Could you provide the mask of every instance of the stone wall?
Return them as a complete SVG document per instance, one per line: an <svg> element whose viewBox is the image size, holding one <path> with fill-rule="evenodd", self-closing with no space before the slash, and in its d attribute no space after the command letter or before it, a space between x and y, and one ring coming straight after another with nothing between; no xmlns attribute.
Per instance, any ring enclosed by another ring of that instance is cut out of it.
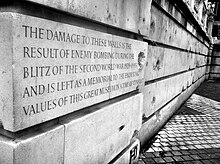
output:
<svg viewBox="0 0 220 164"><path fill-rule="evenodd" d="M208 77L207 64L209 58L209 46L208 42L209 40L205 33L199 33L199 26L194 24L190 17L187 17L187 9L182 3L182 6L174 5L169 1L153 1L151 9L151 19L149 36L145 40L150 40L149 45L147 63L145 73L145 86L143 90L144 96L144 110L143 112L144 116L142 128L140 131L140 138L143 143L151 137L175 111L201 83L204 79Z"/></svg>
<svg viewBox="0 0 220 164"><path fill-rule="evenodd" d="M190 11L186 4L182 1L174 2L166 0L114 0L110 1L104 0L20 0L12 1L3 1L0 7L0 58L0 116L0 163L53 163L132 163L137 159L141 145L145 144L204 80L208 75L207 63L209 58L209 40L206 34Z"/></svg>
<svg viewBox="0 0 220 164"><path fill-rule="evenodd" d="M212 55L211 59L210 72L209 78L215 80L219 80L220 76L220 45L218 44L214 44L213 47Z"/></svg>

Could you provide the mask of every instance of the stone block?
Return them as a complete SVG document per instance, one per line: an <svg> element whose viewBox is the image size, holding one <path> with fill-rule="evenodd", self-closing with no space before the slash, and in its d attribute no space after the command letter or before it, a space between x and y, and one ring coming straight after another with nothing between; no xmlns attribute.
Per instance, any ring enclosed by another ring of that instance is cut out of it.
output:
<svg viewBox="0 0 220 164"><path fill-rule="evenodd" d="M0 69L0 77L1 81L0 86L0 121L5 129L13 132L44 122L109 99L119 95L127 93L137 89L140 80L143 81L144 73L143 69L139 69L145 66L147 51L147 43L131 39L116 36L67 24L21 14L7 12L0 14L0 20L5 23L0 23L1 32L0 37L1 49L0 56L2 59ZM132 86L125 84L124 78L118 79L119 75L128 71L136 76L126 76L126 81L133 82ZM141 51L144 55L143 61L139 61L139 55ZM126 89L113 88L111 87L121 85L121 87Z"/></svg>
<svg viewBox="0 0 220 164"><path fill-rule="evenodd" d="M210 72L209 79L218 80L220 79L220 74L218 73Z"/></svg>
<svg viewBox="0 0 220 164"><path fill-rule="evenodd" d="M122 95L123 93L127 93L138 88L139 88L144 85L144 74L147 58L148 48L148 44L140 41L134 41L129 43L132 43L130 44L125 44L121 46L125 46L125 50L121 51L116 47L111 49L113 53L114 51L115 56L116 57L112 59L112 63L114 67L115 68L111 71L111 75L116 78L111 83L112 92L111 90L110 94L110 98ZM119 37L117 36L113 36L113 40L117 40L121 42L121 43L125 43L126 42L126 38Z"/></svg>
<svg viewBox="0 0 220 164"><path fill-rule="evenodd" d="M220 52L216 44L214 44L213 47L213 52L212 50L213 57L217 57L215 56L219 57L220 56Z"/></svg>
<svg viewBox="0 0 220 164"><path fill-rule="evenodd" d="M141 146L143 146L148 142L150 138L154 136L158 131L167 121L173 114L189 97L201 83L205 80L205 76L204 76L201 78L196 82L190 86L185 90L177 97L170 102L164 106L160 110L155 112L148 120L143 123L141 128L138 134L140 142L141 142Z"/></svg>
<svg viewBox="0 0 220 164"><path fill-rule="evenodd" d="M147 61L145 73L145 81L151 80L162 77L177 73L188 70L194 68L195 68L195 62L194 64L196 54L188 52L166 48L153 46L149 46L148 51Z"/></svg>
<svg viewBox="0 0 220 164"><path fill-rule="evenodd" d="M207 56L196 54L194 61L195 68L196 67L198 67L203 66L207 64Z"/></svg>
<svg viewBox="0 0 220 164"><path fill-rule="evenodd" d="M125 0L127 1L121 0L120 0L122 4L121 5L121 9L118 9L122 11L122 15L118 15L119 17L118 16L119 25L121 25L124 29L128 29L133 32L138 33L138 26L140 18L140 9L141 11L140 7L141 3L140 0L134 0L136 1L130 0ZM116 12L111 13L114 14L118 12ZM115 0L117 1L119 0ZM121 21L122 19L122 23Z"/></svg>
<svg viewBox="0 0 220 164"><path fill-rule="evenodd" d="M204 55L187 52L171 49L161 47L149 46L145 74L145 81L151 80L162 77L185 71L206 65L207 61L207 56Z"/></svg>
<svg viewBox="0 0 220 164"><path fill-rule="evenodd" d="M108 163L127 146L128 146L133 135L135 130L139 130L141 126L142 120L142 108L143 102L142 97L142 93L138 94L116 102L112 101L110 105L103 106L96 110L90 108L89 111L78 111L81 112L86 113L86 115L73 118L69 117L63 117L60 123L65 125L65 149L64 162L65 164L92 163Z"/></svg>
<svg viewBox="0 0 220 164"><path fill-rule="evenodd" d="M12 35L11 35L13 31L11 19L12 19L12 15L8 15L2 14L1 15L0 21L1 19L0 28L0 50L1 48L0 55L1 59L0 64L0 124L4 123L3 122L8 124L8 126L13 126L12 118L11 115L13 115L13 110L8 109L7 107L12 106L13 106L13 90L12 71L12 55L8 55L13 52L12 51Z"/></svg>
<svg viewBox="0 0 220 164"><path fill-rule="evenodd" d="M144 107L143 111L146 117L148 117L153 113L163 106L176 96L179 94L189 86L192 84L193 75L191 70L188 72L182 73L178 75L168 78L161 80L157 82L146 85L143 89L144 99Z"/></svg>
<svg viewBox="0 0 220 164"><path fill-rule="evenodd" d="M0 163L5 164L55 164L59 164L63 163L64 143L64 127L60 125L52 128L47 129L32 133L16 139L10 139L3 136L0 136Z"/></svg>
<svg viewBox="0 0 220 164"><path fill-rule="evenodd" d="M75 0L69 0L68 3L68 7L67 11L70 13L72 13L78 15L95 20L101 22L105 22L107 17L108 17L108 1L104 0L85 1Z"/></svg>
<svg viewBox="0 0 220 164"><path fill-rule="evenodd" d="M199 67L192 71L194 72L193 75L193 82L195 82L196 81L204 75L205 75L206 71L206 66L202 66L204 67Z"/></svg>
<svg viewBox="0 0 220 164"><path fill-rule="evenodd" d="M1 135L0 136L0 163L5 164L13 164L14 159L13 150L13 141Z"/></svg>
<svg viewBox="0 0 220 164"><path fill-rule="evenodd" d="M38 3L42 3L46 5L60 10L64 10L64 11L68 9L68 4L69 6L68 1L69 0L42 0L44 1L40 0L36 0Z"/></svg>
<svg viewBox="0 0 220 164"><path fill-rule="evenodd" d="M150 26L151 15L150 11L152 3L152 0L141 0L140 9L139 27L140 34L144 36L149 36Z"/></svg>
<svg viewBox="0 0 220 164"><path fill-rule="evenodd" d="M47 6L60 10L73 14L89 19L104 23L113 26L130 31L137 33L141 32L141 34L146 36L149 32L150 12L151 0L125 0L127 1L121 0L110 0L112 1L102 0L85 1L77 0L54 0L56 1L48 0L27 0L29 1Z"/></svg>
<svg viewBox="0 0 220 164"><path fill-rule="evenodd" d="M210 72L215 73L220 73L220 66L214 65L216 66L211 66L210 71Z"/></svg>
<svg viewBox="0 0 220 164"><path fill-rule="evenodd" d="M184 49L195 52L199 52L202 54L206 55L208 52L208 47L200 40L194 35L181 26L178 25L174 20L169 17L161 10L156 7L157 6L152 5L151 12L151 16L150 33L149 35L151 39L169 45L183 49ZM194 31L196 31L195 28Z"/></svg>
<svg viewBox="0 0 220 164"><path fill-rule="evenodd" d="M134 141L121 152L113 161L108 164L136 164L138 160L140 149L140 141L137 139Z"/></svg>
<svg viewBox="0 0 220 164"><path fill-rule="evenodd" d="M176 46L181 47L181 42L179 38L173 39L178 33L182 33L181 28L177 27L177 26L173 20L172 20L168 17L160 10L153 5L152 6L151 11L151 15L150 34L150 38L159 42L160 42L174 46ZM162 28L164 29L166 30L162 30ZM176 35L173 35L174 34Z"/></svg>
<svg viewBox="0 0 220 164"><path fill-rule="evenodd" d="M211 64L218 65L220 65L220 57L215 58L217 57L212 57L211 62Z"/></svg>

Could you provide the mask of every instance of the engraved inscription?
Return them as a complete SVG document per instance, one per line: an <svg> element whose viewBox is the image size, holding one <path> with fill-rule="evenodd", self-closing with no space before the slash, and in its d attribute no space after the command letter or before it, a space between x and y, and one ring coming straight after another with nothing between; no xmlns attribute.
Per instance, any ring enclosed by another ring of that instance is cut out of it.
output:
<svg viewBox="0 0 220 164"><path fill-rule="evenodd" d="M26 127L48 120L52 119L108 99L133 91L144 82L144 64L146 57L147 44L143 42L86 29L78 27L24 15L17 13L13 20L14 24L13 35L13 73L15 96L14 100L16 109L15 114L19 118L18 125Z"/></svg>

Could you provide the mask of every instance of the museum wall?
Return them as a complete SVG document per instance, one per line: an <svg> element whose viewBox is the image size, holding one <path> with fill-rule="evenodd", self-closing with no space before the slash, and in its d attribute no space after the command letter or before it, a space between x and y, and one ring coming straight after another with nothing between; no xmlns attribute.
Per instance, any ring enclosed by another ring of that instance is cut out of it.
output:
<svg viewBox="0 0 220 164"><path fill-rule="evenodd" d="M210 61L209 39L204 29L183 1L177 2L166 0L114 0L110 1L104 0L83 1L79 0L12 0L3 2L0 6L0 60L0 163L52 163L131 163L137 160L140 148L157 132L181 105L208 76L208 61Z"/></svg>
<svg viewBox="0 0 220 164"><path fill-rule="evenodd" d="M155 133L180 106L205 79L208 78L208 58L210 61L209 40L205 33L201 32L198 25L194 24L193 18L189 17L190 13L184 6L173 5L171 1L153 1L151 9L151 19L149 36L145 38L149 41L147 63L145 73L145 86L143 90L144 96L144 110L143 112L144 116L142 128L140 131L140 137L143 144L146 141L155 134Z"/></svg>

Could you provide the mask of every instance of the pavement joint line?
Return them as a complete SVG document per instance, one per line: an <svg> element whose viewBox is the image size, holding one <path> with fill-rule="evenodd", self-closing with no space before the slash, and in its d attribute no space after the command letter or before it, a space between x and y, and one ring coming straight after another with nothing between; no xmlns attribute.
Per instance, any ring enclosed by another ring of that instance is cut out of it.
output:
<svg viewBox="0 0 220 164"><path fill-rule="evenodd" d="M158 163L160 159L160 155L165 155L161 157L164 161L171 163L175 161L178 162L189 163L202 163L207 164L211 162L220 164L220 116L220 111L217 110L217 108L212 106L212 104L206 104L213 101L207 101L204 103L202 102L206 99L201 99L198 101L192 101L192 97L187 100L187 101L173 116L169 121L161 130L155 137L161 139L156 142L161 144L152 147L153 153L158 157ZM217 94L211 94L217 91L215 87L212 92L208 93L212 96ZM168 156L172 157L175 160L171 162L171 158L166 158L167 161L164 159ZM171 153L173 152L173 156L170 156L170 154L166 155L168 152ZM187 156L192 156L193 158L191 161ZM182 156L176 153L175 152L182 152ZM219 87L220 91L220 83L217 83ZM220 93L218 97L220 103ZM204 85L208 85L207 81ZM185 108L189 106L191 106L191 108ZM195 107L198 109L190 109ZM181 159L177 157L183 156ZM195 102L197 104L191 104ZM197 114L198 111L201 114ZM196 90L197 95L198 91ZM203 86L203 84L199 87ZM197 105L200 104L201 106Z"/></svg>

